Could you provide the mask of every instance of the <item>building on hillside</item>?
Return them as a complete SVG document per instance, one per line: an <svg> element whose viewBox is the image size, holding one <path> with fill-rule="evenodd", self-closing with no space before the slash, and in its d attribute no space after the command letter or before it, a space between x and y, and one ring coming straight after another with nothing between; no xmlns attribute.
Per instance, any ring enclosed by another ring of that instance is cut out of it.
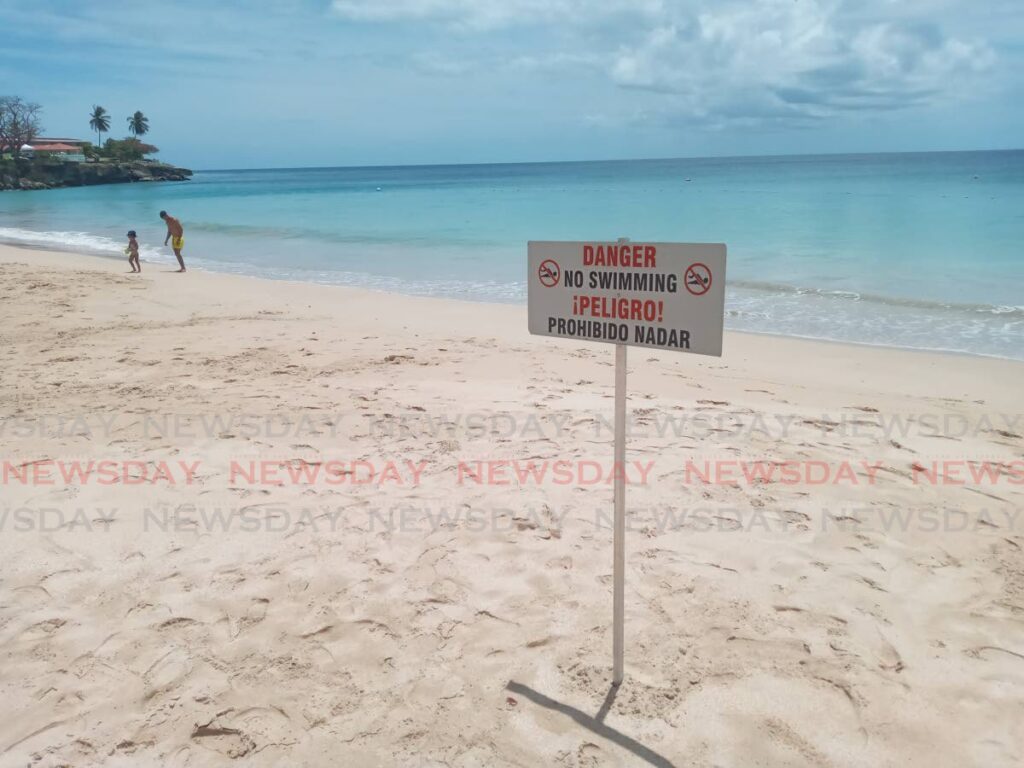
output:
<svg viewBox="0 0 1024 768"><path fill-rule="evenodd" d="M33 140L31 144L27 144L22 147L22 153L28 156L51 157L74 162L85 162L85 157L83 147L84 141L72 139L62 139L46 137L40 137Z"/></svg>
<svg viewBox="0 0 1024 768"><path fill-rule="evenodd" d="M38 136L33 139L33 143L45 143L43 144L58 143L75 145L81 148L86 144L91 143L87 140L63 137L50 137Z"/></svg>

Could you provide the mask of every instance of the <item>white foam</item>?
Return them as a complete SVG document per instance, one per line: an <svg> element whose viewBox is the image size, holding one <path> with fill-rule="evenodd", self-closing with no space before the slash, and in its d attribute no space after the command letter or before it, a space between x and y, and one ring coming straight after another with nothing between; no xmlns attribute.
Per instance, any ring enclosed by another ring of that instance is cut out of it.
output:
<svg viewBox="0 0 1024 768"><path fill-rule="evenodd" d="M50 248L54 250L80 252L111 257L122 258L128 240L116 241L110 238L83 232L57 231L34 231L15 228L0 227L0 241L8 244ZM140 256L148 261L167 262L169 258L158 249L146 246L140 246Z"/></svg>
<svg viewBox="0 0 1024 768"><path fill-rule="evenodd" d="M935 302L868 297L852 291L795 288L757 283L750 284L737 280L730 284L727 299L727 327L738 330L908 348L943 350L1024 359L1021 341L1024 324L1020 306L951 305ZM188 264L215 271L294 281L357 286L377 290L427 296L438 296L504 303L525 303L526 282L490 280L413 279L343 270L302 270L192 257ZM60 231L37 231L0 227L0 241L20 245L86 253L112 258L124 258L125 242L84 232ZM174 264L169 250L144 246L140 250L144 261Z"/></svg>

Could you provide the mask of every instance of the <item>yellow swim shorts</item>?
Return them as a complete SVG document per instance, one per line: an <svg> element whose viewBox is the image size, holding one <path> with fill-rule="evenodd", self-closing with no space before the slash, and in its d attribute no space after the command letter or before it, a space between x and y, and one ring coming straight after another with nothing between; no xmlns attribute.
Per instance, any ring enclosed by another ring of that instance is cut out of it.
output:
<svg viewBox="0 0 1024 768"><path fill-rule="evenodd" d="M173 249L179 250L183 249L184 244L184 240L183 236L181 237L172 237L171 243Z"/></svg>

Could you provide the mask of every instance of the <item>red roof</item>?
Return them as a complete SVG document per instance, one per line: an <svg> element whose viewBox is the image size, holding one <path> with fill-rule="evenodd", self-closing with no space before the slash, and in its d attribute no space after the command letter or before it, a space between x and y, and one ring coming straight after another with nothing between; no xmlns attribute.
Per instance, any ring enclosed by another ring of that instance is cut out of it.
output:
<svg viewBox="0 0 1024 768"><path fill-rule="evenodd" d="M67 152L81 152L81 147L74 145L59 143L52 143L50 144L37 144L31 145L33 150L38 151Z"/></svg>
<svg viewBox="0 0 1024 768"><path fill-rule="evenodd" d="M53 137L35 136L34 140L42 144L57 143L62 143L82 145L85 141L73 138L59 137Z"/></svg>

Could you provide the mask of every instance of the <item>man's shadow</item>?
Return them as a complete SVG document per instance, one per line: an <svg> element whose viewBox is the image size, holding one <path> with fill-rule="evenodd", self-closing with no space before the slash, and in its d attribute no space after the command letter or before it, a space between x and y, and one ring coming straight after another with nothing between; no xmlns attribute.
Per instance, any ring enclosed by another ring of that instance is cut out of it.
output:
<svg viewBox="0 0 1024 768"><path fill-rule="evenodd" d="M651 765L661 768L674 768L673 764L666 758L621 732L604 724L604 720L614 701L619 689L618 685L612 685L597 714L593 717L578 709L550 698L518 682L511 681L506 685L506 690L516 693L543 707L556 711L568 716L578 724L599 736L622 747Z"/></svg>

